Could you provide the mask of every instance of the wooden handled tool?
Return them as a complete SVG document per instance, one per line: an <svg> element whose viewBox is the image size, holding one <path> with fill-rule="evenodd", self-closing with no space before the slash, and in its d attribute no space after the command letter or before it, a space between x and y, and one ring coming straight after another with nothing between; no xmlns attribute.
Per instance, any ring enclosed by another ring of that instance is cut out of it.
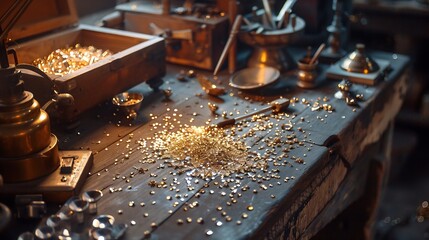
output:
<svg viewBox="0 0 429 240"><path fill-rule="evenodd" d="M322 43L317 50L311 59L309 63L310 65L314 64L321 53L325 47L325 45L326 44Z"/></svg>
<svg viewBox="0 0 429 240"><path fill-rule="evenodd" d="M251 113L246 114L235 118L229 119L224 120L216 124L217 127L224 127L229 125L233 125L237 122L255 115L264 113L271 110L273 113L277 113L285 109L289 106L290 100L286 98L282 98L271 102L270 104L271 105Z"/></svg>

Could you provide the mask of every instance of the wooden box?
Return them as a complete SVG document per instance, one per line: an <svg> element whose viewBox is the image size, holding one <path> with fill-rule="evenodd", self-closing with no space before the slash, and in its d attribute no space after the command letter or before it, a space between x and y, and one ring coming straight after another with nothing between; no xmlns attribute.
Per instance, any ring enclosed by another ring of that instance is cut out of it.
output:
<svg viewBox="0 0 429 240"><path fill-rule="evenodd" d="M120 16L122 19L122 28L128 31L150 34L154 34L153 28L152 30L149 24L154 24L160 28L168 31L172 31L172 36L167 36L166 41L167 61L178 64L195 67L208 70L214 69L223 49L229 34L228 31L228 16L219 16L211 18L198 17L191 15L180 15L172 13L166 13L157 5L151 1L141 0L117 5L116 10L120 12ZM188 37L175 37L175 33L183 33L189 31ZM173 1L171 8L174 9L175 5Z"/></svg>
<svg viewBox="0 0 429 240"><path fill-rule="evenodd" d="M64 76L50 75L60 92L70 93L75 99L76 110L74 116L106 100L111 99L114 95L145 81L154 82L153 87L162 83L161 77L165 75L166 70L165 57L166 53L164 40L160 37L112 29L76 24L77 18L73 0L38 0L32 2L27 10L8 35L15 44L8 45L16 51L19 63L26 63L31 64L35 59L49 55L54 50L74 45L78 43L84 46L93 46L100 49L113 51L113 55ZM37 100L43 105L52 95L52 90L48 83L40 76L24 69L25 88L34 93ZM5 11L4 3L2 4L0 12ZM12 64L14 58L9 56Z"/></svg>

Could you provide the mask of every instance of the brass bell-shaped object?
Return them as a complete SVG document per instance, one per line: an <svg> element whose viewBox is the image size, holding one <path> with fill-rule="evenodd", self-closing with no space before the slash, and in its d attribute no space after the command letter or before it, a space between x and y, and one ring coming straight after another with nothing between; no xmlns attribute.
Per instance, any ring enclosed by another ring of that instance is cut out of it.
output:
<svg viewBox="0 0 429 240"><path fill-rule="evenodd" d="M372 73L380 69L377 63L372 59L365 54L365 45L363 44L357 44L356 46L356 50L351 53L345 58L344 59L340 65L341 68L346 71L350 72L367 74Z"/></svg>

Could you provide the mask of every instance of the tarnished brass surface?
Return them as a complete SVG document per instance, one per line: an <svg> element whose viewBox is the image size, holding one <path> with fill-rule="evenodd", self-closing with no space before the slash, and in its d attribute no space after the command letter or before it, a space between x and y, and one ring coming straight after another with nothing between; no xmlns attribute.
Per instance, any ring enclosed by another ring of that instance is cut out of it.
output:
<svg viewBox="0 0 429 240"><path fill-rule="evenodd" d="M315 83L317 76L318 72L317 71L318 61L314 62L316 63L310 64L310 60L306 58L302 59L301 59L297 62L298 66L297 76L298 78L297 85L302 88L312 88L314 87L316 83Z"/></svg>
<svg viewBox="0 0 429 240"><path fill-rule="evenodd" d="M49 143L47 147L37 153L28 155L23 157L15 158L5 158L1 155L0 162L0 173L3 177L5 183L22 182L36 179L40 177L45 176L51 173L56 170L59 166L60 162L58 150L58 141L55 135L51 134L49 136Z"/></svg>
<svg viewBox="0 0 429 240"><path fill-rule="evenodd" d="M14 158L34 154L46 148L51 142L51 137L49 117L45 111L41 110L38 102L33 99L33 95L29 92L25 92L25 98L21 101L17 103L9 105L0 104L0 157L3 158Z"/></svg>
<svg viewBox="0 0 429 240"><path fill-rule="evenodd" d="M361 44L357 44L356 46L356 50L349 54L343 61L340 65L342 69L347 71L350 72L361 73L365 74L372 73L380 69L377 63L365 54L365 45Z"/></svg>
<svg viewBox="0 0 429 240"><path fill-rule="evenodd" d="M246 29L238 34L238 38L245 43L254 48L254 49L247 63L247 67L255 67L268 66L276 68L281 72L285 72L295 67L294 61L286 49L288 44L298 41L304 31L305 26L305 22L301 17L296 17L296 22L293 28L290 23L288 26L281 29L271 30L263 30L262 32L254 31L249 31Z"/></svg>
<svg viewBox="0 0 429 240"><path fill-rule="evenodd" d="M40 108L39 104L33 97L32 93L24 91L22 100L8 104L0 104L0 173L3 177L6 183L32 180L49 174L59 167L59 161L57 139L50 131L50 123L48 114Z"/></svg>

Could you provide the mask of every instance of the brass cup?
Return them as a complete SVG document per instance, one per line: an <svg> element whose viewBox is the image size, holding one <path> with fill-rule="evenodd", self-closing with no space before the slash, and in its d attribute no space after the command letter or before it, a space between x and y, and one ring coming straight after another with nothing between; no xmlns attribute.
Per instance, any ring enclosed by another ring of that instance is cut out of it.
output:
<svg viewBox="0 0 429 240"><path fill-rule="evenodd" d="M297 75L298 78L297 85L302 88L311 88L315 87L315 82L318 74L317 69L318 63L317 61L311 64L309 63L311 59L307 58L302 58L297 62L298 66L298 70Z"/></svg>
<svg viewBox="0 0 429 240"><path fill-rule="evenodd" d="M112 102L122 114L123 114L127 117L134 119L137 117L137 113L141 106L141 104L144 98L142 94L134 92L135 93L128 92L124 92L119 94L118 94L113 97Z"/></svg>

